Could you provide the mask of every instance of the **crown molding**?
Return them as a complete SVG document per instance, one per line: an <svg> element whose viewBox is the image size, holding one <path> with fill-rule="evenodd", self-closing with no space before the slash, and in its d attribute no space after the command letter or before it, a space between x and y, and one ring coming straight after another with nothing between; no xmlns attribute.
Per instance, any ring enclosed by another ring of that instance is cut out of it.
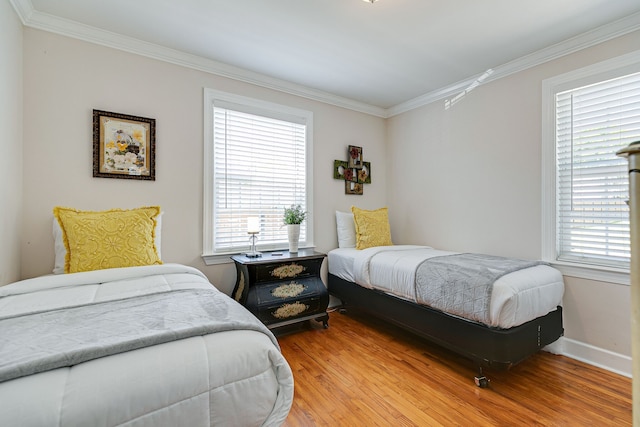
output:
<svg viewBox="0 0 640 427"><path fill-rule="evenodd" d="M499 79L570 54L578 51L624 35L640 29L640 13L636 13L612 23L597 28L577 36L492 69L492 74L482 82L482 84ZM387 109L387 117L391 117L448 97L455 96L477 81L481 74L480 74L446 87L430 92Z"/></svg>
<svg viewBox="0 0 640 427"><path fill-rule="evenodd" d="M30 0L8 0L13 7L21 21L24 26L30 18L33 13L34 9L32 4Z"/></svg>
<svg viewBox="0 0 640 427"><path fill-rule="evenodd" d="M386 117L386 109L359 102L332 94L264 75L198 56L93 27L34 10L30 0L10 0L20 18L25 26L81 40L162 61L236 80L317 101L379 117Z"/></svg>
<svg viewBox="0 0 640 427"><path fill-rule="evenodd" d="M36 11L30 0L9 0L24 25L29 27L70 37L205 72L336 106L383 118L388 118L458 94L478 82L480 74L425 94L386 109L271 77L194 55L161 46ZM597 28L580 35L492 69L493 73L479 84L496 80L640 29L640 13L635 13L625 18Z"/></svg>

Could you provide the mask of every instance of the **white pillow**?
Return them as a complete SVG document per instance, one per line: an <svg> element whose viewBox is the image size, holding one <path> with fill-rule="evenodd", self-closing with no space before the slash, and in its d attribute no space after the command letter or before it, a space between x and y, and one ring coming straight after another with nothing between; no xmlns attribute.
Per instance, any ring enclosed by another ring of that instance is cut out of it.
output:
<svg viewBox="0 0 640 427"><path fill-rule="evenodd" d="M60 274L64 273L66 252L66 248L64 244L62 230L56 217L54 215L53 220L54 253L55 255L53 274ZM161 240L162 220L162 216L164 212L160 212L156 217L155 237L154 242L157 250L158 258L162 260L161 253Z"/></svg>
<svg viewBox="0 0 640 427"><path fill-rule="evenodd" d="M354 217L353 213L347 212L336 211L336 220L337 226L338 244L339 248L356 248L356 235Z"/></svg>

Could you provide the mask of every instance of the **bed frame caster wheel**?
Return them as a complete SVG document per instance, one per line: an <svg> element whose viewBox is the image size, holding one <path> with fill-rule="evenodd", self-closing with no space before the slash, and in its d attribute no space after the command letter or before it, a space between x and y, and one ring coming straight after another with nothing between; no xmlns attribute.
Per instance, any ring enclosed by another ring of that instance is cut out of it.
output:
<svg viewBox="0 0 640 427"><path fill-rule="evenodd" d="M484 376L481 367L478 375L474 377L475 385L481 388L488 388L490 380L485 376Z"/></svg>
<svg viewBox="0 0 640 427"><path fill-rule="evenodd" d="M481 377L476 376L474 378L476 386L480 387L481 388L488 388L489 386L489 379L483 376Z"/></svg>

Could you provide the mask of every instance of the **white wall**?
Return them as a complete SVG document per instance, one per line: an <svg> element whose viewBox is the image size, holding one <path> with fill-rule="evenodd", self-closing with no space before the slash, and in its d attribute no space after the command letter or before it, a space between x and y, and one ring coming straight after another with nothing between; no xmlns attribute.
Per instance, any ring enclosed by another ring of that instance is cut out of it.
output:
<svg viewBox="0 0 640 427"><path fill-rule="evenodd" d="M165 212L163 219L162 250L163 260L191 265L202 270L218 288L230 294L235 281L235 269L232 264L205 266L200 256L202 251L203 131L203 88L207 87L309 110L314 113L314 191L315 241L318 250L326 251L337 246L334 210L348 210L352 204L373 207L384 205L386 195L384 125L383 119L124 52L25 27L24 34L25 125L24 130L24 219L22 245L22 276L26 278L49 273L53 267L53 241L51 235L52 207L60 205L89 210L159 204ZM92 178L92 109L111 111L156 119L157 132L156 181ZM333 180L333 159L345 159L348 144L363 146L367 161L371 161L374 182L366 187L364 196L344 195L344 181Z"/></svg>
<svg viewBox="0 0 640 427"><path fill-rule="evenodd" d="M541 150L542 80L560 74L636 50L640 47L640 31L477 87L448 110L442 100L388 119L388 199L394 242L421 243L448 250L476 252L536 259L542 257ZM573 340L630 357L630 287L567 277L564 314L565 336Z"/></svg>
<svg viewBox="0 0 640 427"><path fill-rule="evenodd" d="M0 127L2 134L0 141L0 197L0 286L19 279L20 269L21 220L23 211L22 198L22 175L23 167L22 144L22 119L23 115L22 96L22 58L23 40L22 25L10 3L6 1L0 1Z"/></svg>

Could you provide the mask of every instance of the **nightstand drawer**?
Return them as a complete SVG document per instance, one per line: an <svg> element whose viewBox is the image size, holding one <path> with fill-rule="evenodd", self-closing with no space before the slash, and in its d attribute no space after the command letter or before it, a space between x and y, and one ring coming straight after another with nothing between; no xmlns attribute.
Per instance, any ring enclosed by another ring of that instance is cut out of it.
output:
<svg viewBox="0 0 640 427"><path fill-rule="evenodd" d="M256 283L276 281L299 278L319 276L320 267L323 259L310 259L308 260L296 260L291 262L267 264L256 266L255 273L256 274L255 281Z"/></svg>
<svg viewBox="0 0 640 427"><path fill-rule="evenodd" d="M301 279L296 279L288 281L264 285L255 289L257 306L279 304L292 300L304 299L314 295L319 295L323 293L325 286L319 278L313 277L309 277Z"/></svg>
<svg viewBox="0 0 640 427"><path fill-rule="evenodd" d="M315 314L321 314L325 313L325 309L321 309L321 298L317 296L308 299L294 300L277 304L270 306L259 307L258 310L257 316L261 321L267 325L273 323L286 321Z"/></svg>

